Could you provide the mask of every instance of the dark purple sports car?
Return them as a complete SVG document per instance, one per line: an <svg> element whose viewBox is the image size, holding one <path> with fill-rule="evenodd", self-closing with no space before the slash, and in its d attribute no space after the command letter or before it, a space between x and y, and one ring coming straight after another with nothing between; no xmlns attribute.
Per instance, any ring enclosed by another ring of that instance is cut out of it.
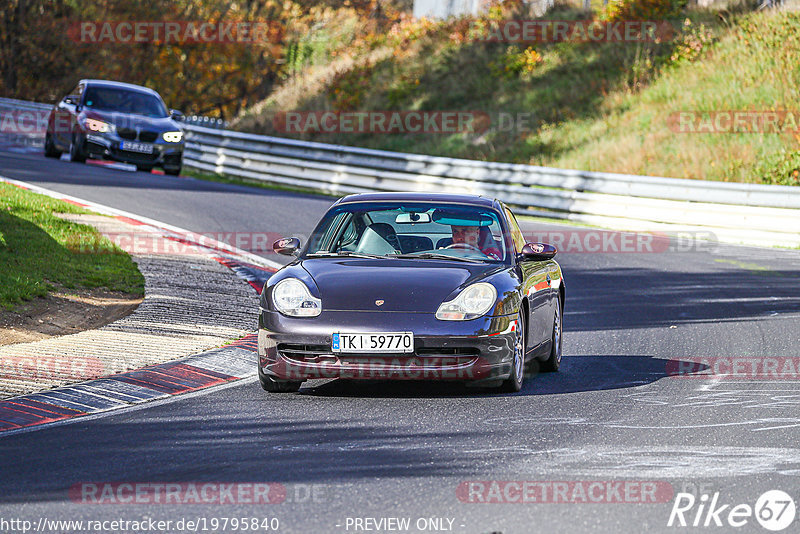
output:
<svg viewBox="0 0 800 534"><path fill-rule="evenodd" d="M297 391L304 380L323 378L394 380L456 380L483 387L498 387L507 392L520 391L527 365L537 359L540 370L557 371L561 362L562 324L565 289L561 269L554 259L556 248L542 243L526 243L512 212L502 202L478 196L417 193L372 193L348 196L336 202L323 217L302 251L297 237L275 241L274 251L298 257L267 280L261 295L258 344L260 384L269 392Z"/></svg>

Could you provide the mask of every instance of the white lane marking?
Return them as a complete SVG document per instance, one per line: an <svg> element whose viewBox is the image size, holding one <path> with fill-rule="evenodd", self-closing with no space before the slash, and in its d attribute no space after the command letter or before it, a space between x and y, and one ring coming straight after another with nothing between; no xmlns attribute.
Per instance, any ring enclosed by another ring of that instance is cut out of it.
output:
<svg viewBox="0 0 800 534"><path fill-rule="evenodd" d="M646 430L672 430L718 428L740 426L755 426L759 428L749 428L751 432L800 426L800 417L784 418L759 417L753 419L727 422L663 425L652 425L632 423L620 420L611 420L605 421L582 418L539 418L532 416L523 415L501 418L491 418L484 421L485 425L496 426L511 424L522 425L546 426L551 427L555 425L580 426L590 426L611 429ZM727 406L741 403L735 402L718 403L709 406Z"/></svg>
<svg viewBox="0 0 800 534"><path fill-rule="evenodd" d="M697 388L698 391L709 391L715 388L721 381L723 377L717 376L713 377L715 378L710 379L708 383L702 385Z"/></svg>
<svg viewBox="0 0 800 534"><path fill-rule="evenodd" d="M547 474L558 473L572 473L582 476L629 476L663 478L712 477L725 477L764 474L777 474L793 476L800 468L800 449L759 447L733 447L697 445L698 446L598 447L588 446L584 449L564 448L549 451L548 462L543 462L538 458L522 459L523 471Z"/></svg>
<svg viewBox="0 0 800 534"><path fill-rule="evenodd" d="M783 297L767 296L761 296L759 297L747 297L725 298L706 298L684 299L684 302L689 303L747 303L751 302L760 303L780 301L789 302L800 301L800 297L792 296ZM784 284L781 280L781 285L785 285Z"/></svg>
<svg viewBox="0 0 800 534"><path fill-rule="evenodd" d="M674 397L660 394L656 392L643 392L624 395L623 398L649 406L664 406L674 409L694 408L698 409L728 407L735 406L741 410L775 410L795 412L800 404L800 391L783 389L764 388L755 390L747 389L737 389L731 390L719 389L713 392L704 392L700 394L685 397L684 402L676 403Z"/></svg>
<svg viewBox="0 0 800 534"><path fill-rule="evenodd" d="M173 233L177 237L193 240L212 248L224 252L237 256L259 266L277 269L281 269L283 265L243 250L228 244L176 226L91 201L68 195L33 184L0 175L0 181L24 187L41 194L57 199L70 201L85 205L92 210L105 215L120 216L135 220L161 230Z"/></svg>
<svg viewBox="0 0 800 534"><path fill-rule="evenodd" d="M87 160L87 163L99 166L106 168L111 168L117 170L131 171L135 172L138 170L134 164L129 164L121 162L106 161L100 160Z"/></svg>
<svg viewBox="0 0 800 534"><path fill-rule="evenodd" d="M676 430L725 427L751 425L766 424L791 423L780 426L769 426L750 430L755 431L771 430L781 428L800 427L800 418L761 418L755 420L720 423L710 423L687 425L689 424L656 426L631 424L610 422L584 423L582 424L602 426L609 428L632 429L657 430Z"/></svg>

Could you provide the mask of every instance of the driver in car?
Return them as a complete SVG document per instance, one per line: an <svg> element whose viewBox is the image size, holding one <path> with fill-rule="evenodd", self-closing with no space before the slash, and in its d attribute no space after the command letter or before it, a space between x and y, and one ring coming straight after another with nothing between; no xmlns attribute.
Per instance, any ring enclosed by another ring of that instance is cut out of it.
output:
<svg viewBox="0 0 800 534"><path fill-rule="evenodd" d="M495 259L501 259L501 252L494 241L488 228L475 226L460 226L452 225L452 241L456 248L473 248L479 250L484 254Z"/></svg>

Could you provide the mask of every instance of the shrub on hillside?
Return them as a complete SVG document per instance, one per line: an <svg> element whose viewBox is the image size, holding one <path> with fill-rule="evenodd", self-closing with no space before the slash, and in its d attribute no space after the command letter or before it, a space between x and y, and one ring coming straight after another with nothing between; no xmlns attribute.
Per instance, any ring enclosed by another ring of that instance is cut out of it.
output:
<svg viewBox="0 0 800 534"><path fill-rule="evenodd" d="M510 46L498 59L490 63L490 68L493 75L498 76L503 76L510 78L517 76L522 76L524 77L533 73L538 65L543 62L543 58L534 48L530 46L523 50L520 50L516 47Z"/></svg>
<svg viewBox="0 0 800 534"><path fill-rule="evenodd" d="M693 25L690 19L686 18L683 24L683 29L675 41L675 45L670 58L670 63L677 63L683 61L692 61L698 58L714 41L714 36L712 31L702 23L698 25Z"/></svg>
<svg viewBox="0 0 800 534"><path fill-rule="evenodd" d="M367 63L336 74L328 89L329 96L331 99L333 109L337 111L349 111L359 109L363 102L370 88L372 75L374 66Z"/></svg>
<svg viewBox="0 0 800 534"><path fill-rule="evenodd" d="M687 3L687 0L610 0L606 6L603 14L603 18L610 21L624 21L628 20L645 21L660 21L678 18L683 11Z"/></svg>
<svg viewBox="0 0 800 534"><path fill-rule="evenodd" d="M790 151L782 150L761 161L757 168L756 174L764 184L787 185L800 185L800 151Z"/></svg>

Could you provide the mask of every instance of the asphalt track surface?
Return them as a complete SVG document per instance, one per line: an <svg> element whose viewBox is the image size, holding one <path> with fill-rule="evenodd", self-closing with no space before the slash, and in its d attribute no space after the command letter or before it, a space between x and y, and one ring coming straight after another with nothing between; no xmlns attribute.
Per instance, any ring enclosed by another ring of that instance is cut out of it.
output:
<svg viewBox="0 0 800 534"><path fill-rule="evenodd" d="M476 392L448 384L314 381L293 395L265 394L253 379L101 416L14 435L0 436L0 531L19 532L1 520L176 520L205 518L210 532L243 531L209 527L214 518L278 518L280 532L389 532L355 519L410 518L409 532L434 531L430 518L444 518L439 531L472 533L583 532L768 532L752 516L738 529L726 523L732 504L754 504L766 490L782 489L800 505L800 382L789 376L734 379L669 377L670 363L701 357L762 359L800 356L800 251L701 245L690 250L649 253L559 253L567 288L562 372L530 376L519 394L504 395ZM332 199L48 160L37 154L1 153L0 174L200 232L265 232L307 235ZM195 483L282 483L287 498L280 504L84 504L68 491L84 482ZM587 489L588 483L655 482L657 503L579 502L476 503L478 496L457 491L470 481L541 481L550 491L563 480ZM719 517L724 524L692 527L698 505L685 513L688 527L667 526L675 498L680 491L718 496L718 505L731 504ZM580 229L526 222L525 229L570 233ZM784 532L800 531L797 519Z"/></svg>

